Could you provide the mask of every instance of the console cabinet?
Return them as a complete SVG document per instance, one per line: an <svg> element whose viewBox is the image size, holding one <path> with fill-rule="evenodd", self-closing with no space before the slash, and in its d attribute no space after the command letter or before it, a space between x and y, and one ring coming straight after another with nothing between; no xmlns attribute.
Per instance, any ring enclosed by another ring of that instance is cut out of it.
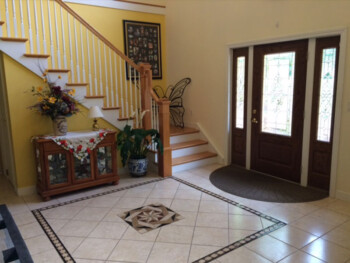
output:
<svg viewBox="0 0 350 263"><path fill-rule="evenodd" d="M90 153L86 158L82 161L77 158L69 151L64 149L60 146L50 139L40 138L33 140L37 171L37 191L42 197L44 201L49 200L51 196L73 191L93 186L110 183L118 184L119 178L117 174L117 162L115 132L109 131L105 137Z"/></svg>

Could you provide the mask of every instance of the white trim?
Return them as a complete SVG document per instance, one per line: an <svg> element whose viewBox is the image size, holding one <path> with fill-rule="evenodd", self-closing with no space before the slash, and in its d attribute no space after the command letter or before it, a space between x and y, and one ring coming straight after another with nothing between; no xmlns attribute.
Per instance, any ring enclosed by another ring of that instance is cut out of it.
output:
<svg viewBox="0 0 350 263"><path fill-rule="evenodd" d="M338 199L344 200L346 201L350 201L350 194L346 192L338 190L337 192L336 190L336 195L334 196Z"/></svg>
<svg viewBox="0 0 350 263"><path fill-rule="evenodd" d="M109 8L125 10L132 11L157 14L164 15L165 15L166 8L154 6L150 6L131 3L121 2L110 0L64 0L64 2L68 3L72 3L88 5L94 6L105 7Z"/></svg>
<svg viewBox="0 0 350 263"><path fill-rule="evenodd" d="M17 187L16 192L18 196L22 196L31 195L36 193L36 187L35 185L33 186L18 188Z"/></svg>
<svg viewBox="0 0 350 263"><path fill-rule="evenodd" d="M304 39L308 39L310 40L314 38L335 36L336 35L340 35L339 61L338 68L338 74L337 89L335 113L333 137L332 159L330 181L330 189L329 193L331 197L334 197L340 195L342 199L349 194L341 191L336 191L338 155L340 136L341 115L342 103L342 98L344 87L346 49L347 29L343 27L326 30L282 37L280 38L266 39L257 41L253 41L231 44L227 44L227 48L230 50L235 48L250 47L258 45ZM303 166L302 169L301 184L304 185L307 183L307 166L304 167L306 159L308 159L309 151L309 147L305 145L307 142L303 143L302 162ZM251 138L251 132L249 132L247 127L247 159L249 157L248 161L250 161L250 152L248 153L250 146L248 146L248 142ZM304 127L303 141L309 140L310 130L307 138L305 133L309 128L305 128L305 122ZM228 85L228 90L227 94L231 94L232 85L229 81ZM251 98L251 94L248 90L248 111L251 106L249 103L249 95ZM226 120L231 120L232 113L229 109L228 112L229 116ZM248 68L248 79L250 74L252 74L252 68ZM229 131L228 136L232 133L232 127L227 126ZM309 85L311 81L309 75L307 78L307 85ZM251 113L247 112L247 125ZM250 169L250 164L247 161L246 168ZM309 118L308 117L309 112L305 112L305 118ZM232 75L232 72L228 71L228 75ZM305 96L309 96L309 92L308 90ZM252 64L249 58L249 66ZM249 91L249 78L248 80L248 89ZM251 57L252 53L249 53L249 57ZM228 105L228 109L233 105ZM229 80L233 77L228 76ZM311 74L310 70L307 74ZM307 102L307 97L306 98L305 103ZM309 61L308 66L309 68Z"/></svg>

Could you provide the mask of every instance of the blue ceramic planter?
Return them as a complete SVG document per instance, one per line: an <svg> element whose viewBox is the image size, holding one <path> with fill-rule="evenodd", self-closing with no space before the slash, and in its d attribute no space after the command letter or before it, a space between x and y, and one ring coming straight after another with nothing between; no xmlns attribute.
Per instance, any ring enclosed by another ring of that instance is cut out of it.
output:
<svg viewBox="0 0 350 263"><path fill-rule="evenodd" d="M132 176L137 177L145 176L147 173L148 163L148 159L146 158L144 159L129 159L128 164L129 172Z"/></svg>

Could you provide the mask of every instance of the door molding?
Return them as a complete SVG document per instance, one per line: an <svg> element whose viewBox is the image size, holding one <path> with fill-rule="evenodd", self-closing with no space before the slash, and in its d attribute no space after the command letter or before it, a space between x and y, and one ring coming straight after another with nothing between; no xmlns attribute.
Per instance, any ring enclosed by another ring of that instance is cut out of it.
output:
<svg viewBox="0 0 350 263"><path fill-rule="evenodd" d="M233 54L232 49L238 48L249 47L249 57L247 103L247 139L246 148L247 146L246 168L250 170L251 125L250 121L251 117L252 95L253 70L253 46L265 44L283 42L303 39L308 38L310 47L310 40L321 37L327 37L336 35L340 35L339 58L337 88L334 123L334 132L332 152L332 158L329 195L332 197L340 196L336 190L337 175L338 155L340 136L340 131L342 107L342 96L344 88L345 66L347 35L347 28L341 27L332 29L319 31L276 38L269 38L261 40L236 43L227 45L228 57L229 64L227 73L228 77L227 89L228 99L227 135L225 139L226 143L226 156L225 163L230 165L231 155L231 140L230 138L232 130L232 102L231 98L232 80ZM311 112L307 112L305 107L303 143L302 156L302 162L301 185L307 185L307 179L309 147ZM309 68L314 66L314 46L313 50L309 50L309 54L307 68L308 70L307 75L306 90L305 105L312 99L313 83L313 68L311 73Z"/></svg>

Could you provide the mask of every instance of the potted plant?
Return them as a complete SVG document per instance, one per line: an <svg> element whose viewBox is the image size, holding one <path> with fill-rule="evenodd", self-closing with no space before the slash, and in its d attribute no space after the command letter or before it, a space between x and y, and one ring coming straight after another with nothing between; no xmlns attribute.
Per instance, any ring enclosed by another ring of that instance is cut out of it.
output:
<svg viewBox="0 0 350 263"><path fill-rule="evenodd" d="M148 163L147 154L151 148L152 143L154 143L159 152L163 153L163 146L160 139L160 135L158 131L154 129L150 129L146 130L141 128L137 128L133 129L128 123L124 128L124 129L119 132L117 136L117 146L120 151L121 159L124 167L128 161L129 172L133 176L138 177L146 175L147 171Z"/></svg>

